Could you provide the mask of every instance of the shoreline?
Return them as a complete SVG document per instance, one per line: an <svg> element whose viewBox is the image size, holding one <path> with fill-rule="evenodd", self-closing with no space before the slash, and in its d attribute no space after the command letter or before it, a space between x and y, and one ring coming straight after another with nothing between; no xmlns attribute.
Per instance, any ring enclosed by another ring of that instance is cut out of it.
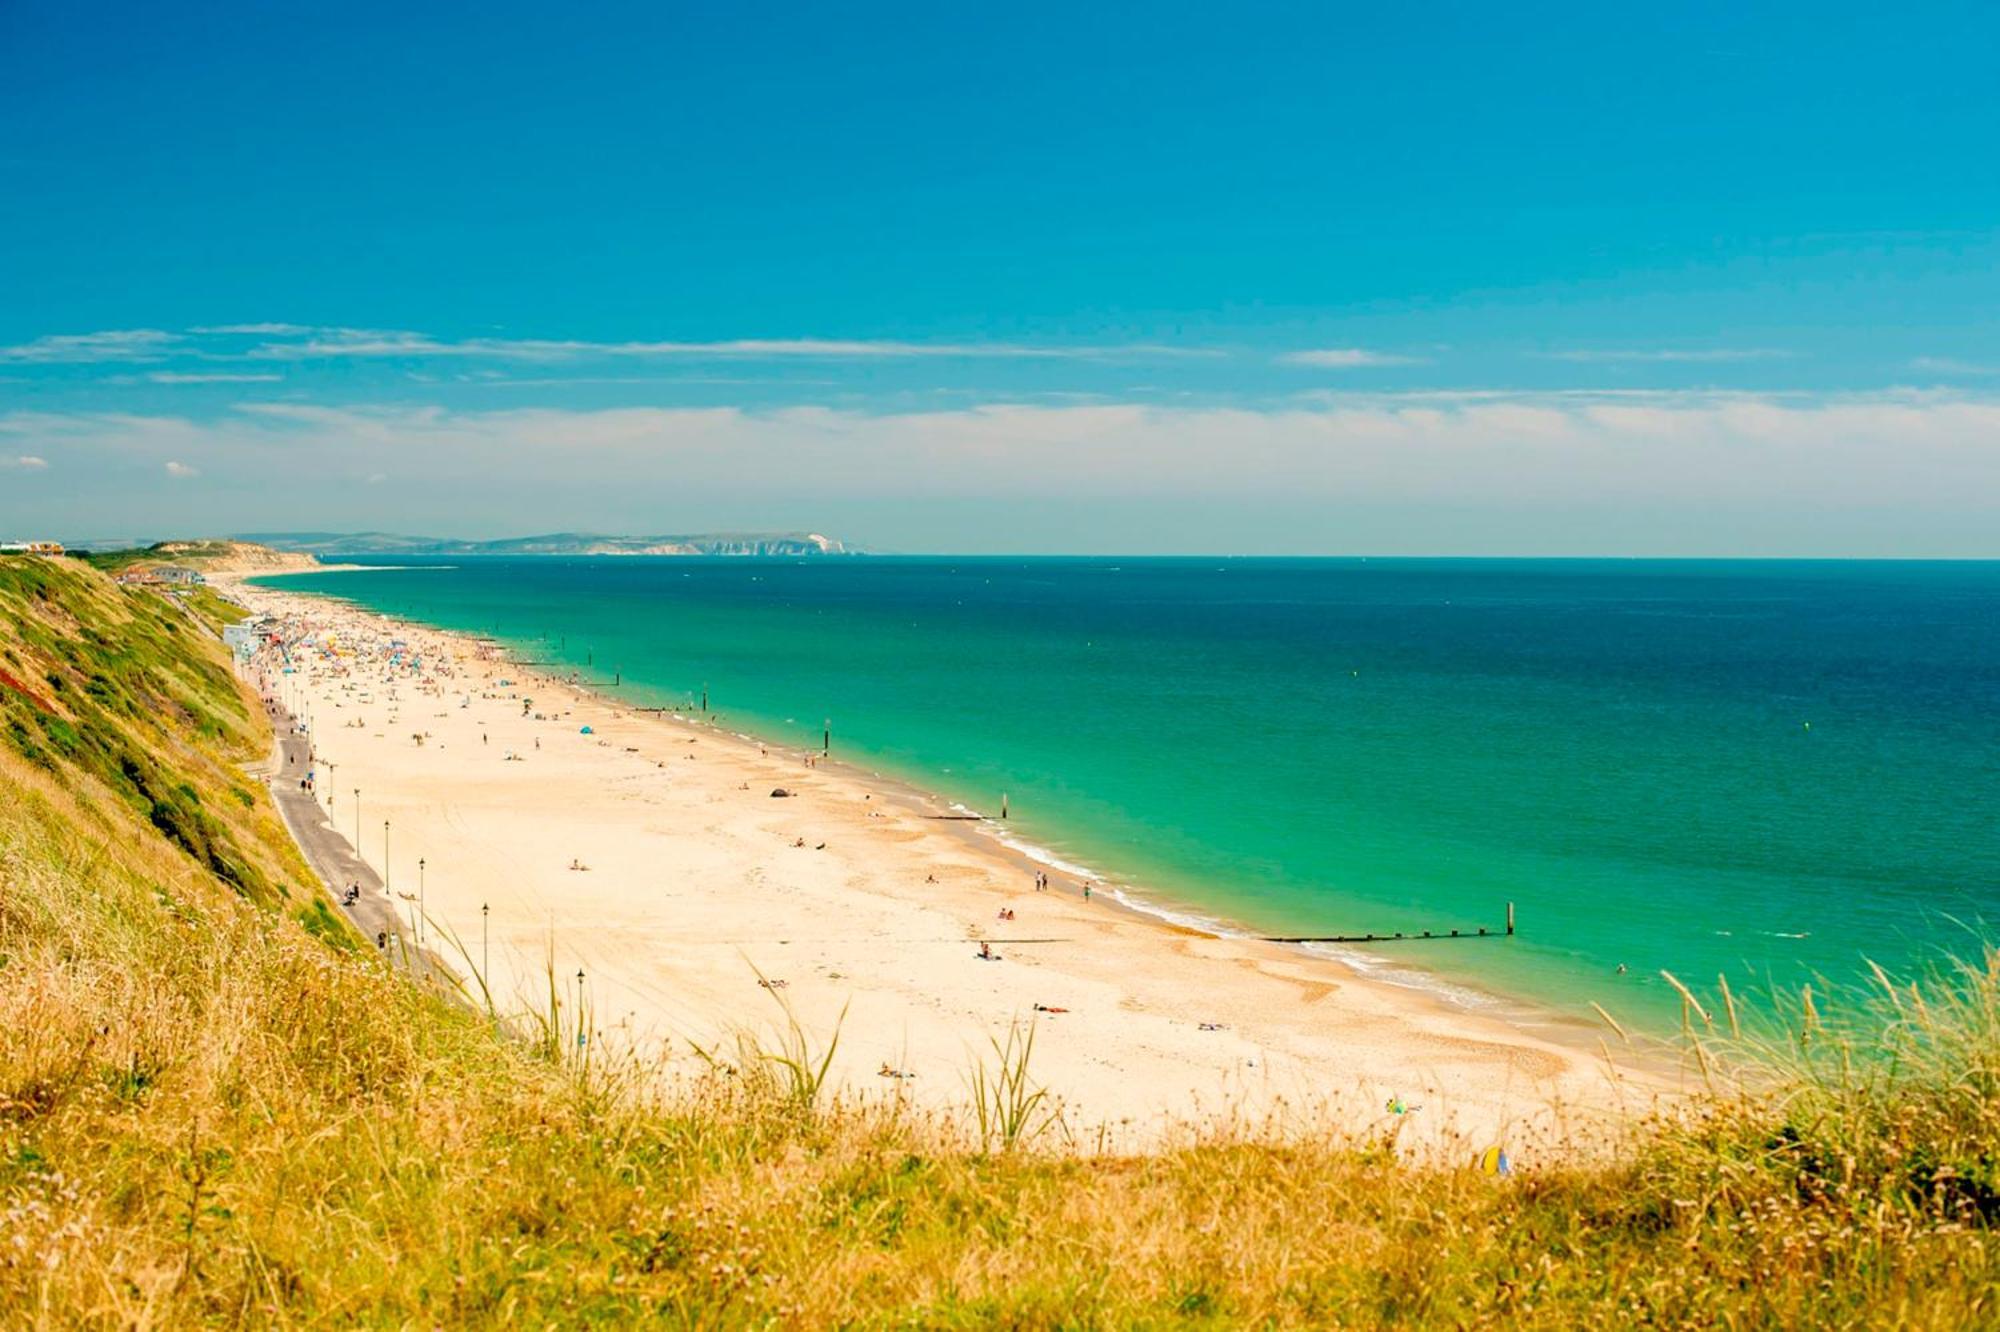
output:
<svg viewBox="0 0 2000 1332"><path fill-rule="evenodd" d="M530 687L535 698L559 697L565 721L598 714L621 731L623 755L664 771L667 744L710 746L700 756L722 758L739 796L752 785L745 767L775 779L788 772L814 801L866 806L864 823L844 822L841 834L895 829L896 852L874 846L849 866L868 881L818 896L831 910L886 907L884 936L920 921L935 930L939 914L954 917L965 955L982 936L1001 941L1024 930L982 919L996 900L1068 929L1110 936L1105 949L1085 949L1056 969L1066 980L1114 984L1114 1006L1146 1032L1105 1032L1101 1049L1084 1040L1052 1075L1036 1054L1041 1078L1098 1136L1124 1142L1212 1121L1218 1101L1232 1117L1260 1120L1296 1115L1302 1103L1320 1100L1307 1119L1439 1145L1501 1135L1520 1144L1583 1110L1591 1121L1616 1120L1632 1102L1654 1102L1673 1091L1659 1060L1639 1048L1622 1053L1615 1069L1584 1044L1593 1031L1560 1015L1517 1011L1506 995L1473 1009L1432 987L1402 983L1321 948L1269 943L1220 919L1193 925L1119 884L1087 901L1063 892L1033 892L1019 883L1038 865L1067 876L1079 868L984 816L960 818L949 800L900 778L780 746L696 714L650 713L545 671L496 658L482 642L511 651L513 645L379 614L330 594L294 592L230 577L255 609L338 625L335 631L359 638L401 633L448 655L480 689L482 733L497 730L494 688L514 687L505 711ZM1012 960L1000 968L964 967L951 947L898 990L908 1047L912 1009L945 1009L965 1051L1029 1012L1043 1041L1078 1030L1070 1005L982 1003L992 975L1047 969L1073 937L998 944ZM762 1017L730 999L690 1005L647 994L662 977L631 977L626 1038L667 1048L694 1025L713 1038L729 1021ZM409 800L394 794L376 807L394 812L402 836L428 837L438 820L451 821L449 789L426 783L418 792L427 811L413 818ZM321 715L314 735L325 756L357 773L375 768L386 754L365 756ZM568 885L560 881L534 896L547 917L552 958L560 925L589 931L593 922L560 912ZM1189 1038L1181 1029L1161 1049L1161 1025L1229 1038L1225 1059L1192 1059L1173 1048ZM608 930L651 922L657 908L628 892L596 924ZM704 925L784 921L763 901L736 914L708 900ZM706 970L713 990L715 965L689 962L690 950L717 940L679 936L661 942L678 960L652 970ZM964 1097L936 1096L942 1075L914 1090L897 1078L894 1094L947 1110ZM1400 1100L1415 1091L1442 1113L1387 1119L1379 1106ZM876 962L885 937L827 942L834 954ZM1261 1030L1239 1038L1243 1022L1193 1022L1190 1003L1245 1016ZM867 1095L866 1057L841 1069L849 1092ZM307 695L309 705L341 707L330 676ZM794 800L774 801L765 799L756 823L804 807ZM612 784L597 782L593 806L630 800ZM733 818L703 831L740 843L742 830ZM827 1004L798 1004L809 1028L827 1017ZM346 779L327 787L336 828L348 812L336 804ZM780 861L758 853L748 873L758 881ZM568 810L570 820L602 821L603 808ZM463 902L443 906L463 940ZM1365 1040L1330 1038L1329 1032L1358 1025ZM726 798L711 782L700 794L705 807ZM940 1041L928 1030L920 1043L934 1062ZM860 978L829 965L820 968L834 981ZM956 885L967 877L983 880L969 897ZM712 767L705 763L673 774L703 777ZM1120 1077L1093 1073L1091 1065L1110 1066Z"/></svg>
<svg viewBox="0 0 2000 1332"><path fill-rule="evenodd" d="M1254 927L1136 881L1116 879L1029 838L1016 836L1007 823L927 786L919 777L877 769L840 756L820 756L808 748L717 723L712 716L665 705L658 715L799 758L812 755L822 769L890 790L914 808L953 811L941 828L998 857L1010 859L1027 873L1040 869L1095 884L1106 906L1170 928L1221 939L1265 943L1267 937ZM1494 1017L1529 1032L1542 1035L1587 1056L1596 1056L1603 1025L1530 996L1487 987L1459 977L1448 977L1359 944L1279 944L1319 961L1331 962L1358 979L1411 992L1450 1011ZM1628 1023L1630 1037L1620 1055L1633 1066L1670 1078L1679 1072L1679 1059L1669 1042ZM602 691L597 683L565 679L542 666L509 664L524 676L592 695L606 706L635 712L643 706ZM325 573L391 572L451 565L401 565L338 564L227 577L237 582ZM533 643L410 620L430 631L472 643L492 642L510 653L533 651ZM396 618L332 592L291 592L392 621Z"/></svg>

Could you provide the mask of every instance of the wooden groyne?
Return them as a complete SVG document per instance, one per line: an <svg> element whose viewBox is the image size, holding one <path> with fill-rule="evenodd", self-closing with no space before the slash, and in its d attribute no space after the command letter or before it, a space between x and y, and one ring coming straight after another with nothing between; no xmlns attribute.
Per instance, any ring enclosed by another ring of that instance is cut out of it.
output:
<svg viewBox="0 0 2000 1332"><path fill-rule="evenodd" d="M1516 934L1515 905L1510 901L1507 905L1505 931L1497 931L1484 927L1443 931L1396 932L1313 936L1259 936L1263 941L1285 943L1372 943L1438 941L1452 939L1505 938Z"/></svg>

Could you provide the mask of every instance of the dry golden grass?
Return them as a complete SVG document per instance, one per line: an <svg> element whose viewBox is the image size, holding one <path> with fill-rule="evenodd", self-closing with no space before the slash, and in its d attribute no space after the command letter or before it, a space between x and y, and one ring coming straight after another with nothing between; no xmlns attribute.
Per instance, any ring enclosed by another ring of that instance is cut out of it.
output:
<svg viewBox="0 0 2000 1332"><path fill-rule="evenodd" d="M1793 1011L1750 1091L1724 1080L1696 1114L1644 1129L1621 1161L1508 1179L1406 1166L1385 1146L1322 1135L1217 1135L1154 1155L1113 1159L972 1127L831 1102L770 1053L812 1066L811 1044L734 1051L707 1075L665 1084L612 1057L579 1058L558 1005L527 1040L302 926L304 876L262 798L231 798L232 764L268 747L253 714L216 695L215 644L162 631L98 575L74 573L43 611L0 582L0 625L18 679L62 656L58 638L93 626L133 675L103 667L120 692L191 690L183 708L76 714L117 746L144 743L211 815L207 838L176 838L84 756L34 761L0 740L0 1326L47 1327L219 1324L1092 1327L1377 1325L1975 1326L1994 1319L2000 1147L2000 971L1990 962L1881 999L1864 1029ZM196 665L146 660L133 634ZM1003 1091L1015 1074L1000 1059L987 1075ZM1731 1053L1719 1036L1705 1054L1719 1069ZM219 875L216 851L246 873Z"/></svg>

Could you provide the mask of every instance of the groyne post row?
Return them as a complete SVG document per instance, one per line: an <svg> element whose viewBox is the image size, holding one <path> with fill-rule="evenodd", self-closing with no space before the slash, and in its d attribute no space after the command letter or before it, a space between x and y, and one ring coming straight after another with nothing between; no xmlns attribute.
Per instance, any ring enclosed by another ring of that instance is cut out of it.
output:
<svg viewBox="0 0 2000 1332"><path fill-rule="evenodd" d="M1516 933L1515 904L1509 901L1506 908L1506 922L1503 933L1497 934L1483 926L1468 930L1452 929L1447 932L1434 931L1370 933L1355 935L1287 936L1259 936L1263 941L1285 943L1378 943L1387 942L1511 937Z"/></svg>

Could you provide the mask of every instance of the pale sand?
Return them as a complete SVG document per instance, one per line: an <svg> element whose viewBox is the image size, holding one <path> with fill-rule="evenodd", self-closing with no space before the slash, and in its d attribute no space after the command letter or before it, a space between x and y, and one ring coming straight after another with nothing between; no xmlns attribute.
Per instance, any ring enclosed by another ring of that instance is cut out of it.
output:
<svg viewBox="0 0 2000 1332"><path fill-rule="evenodd" d="M689 1042L712 1045L744 1026L771 1037L782 1015L756 975L786 982L781 994L818 1039L840 1029L835 1078L848 1096L897 1096L951 1114L968 1105L968 1071L1015 1022L1036 1024L1033 1077L1061 1099L1066 1129L1087 1146L1142 1147L1187 1127L1231 1119L1399 1131L1405 1146L1466 1152L1499 1141L1527 1162L1657 1103L1667 1082L1485 1013L1379 980L1291 946L1198 934L1081 894L1065 876L1036 893L1029 866L967 825L924 818L924 805L859 771L819 765L691 720L647 714L491 658L472 640L315 598L229 583L231 593L261 611L329 624L342 641L365 647L403 638L440 677L430 691L367 653L333 667L306 653L291 681L314 724L322 800L337 828L352 838L360 787L360 851L379 872L387 818L394 890L415 890L422 856L431 950L464 969L447 933L480 959L483 905L490 906L490 987L501 1005L546 1007L549 958L569 1005L579 969L596 1038L697 1067ZM977 939L1050 941L996 944L1003 961L976 960ZM1422 1109L1397 1117L1384 1108L1393 1096ZM522 716L521 696L548 720ZM915 1077L880 1077L885 1064Z"/></svg>

